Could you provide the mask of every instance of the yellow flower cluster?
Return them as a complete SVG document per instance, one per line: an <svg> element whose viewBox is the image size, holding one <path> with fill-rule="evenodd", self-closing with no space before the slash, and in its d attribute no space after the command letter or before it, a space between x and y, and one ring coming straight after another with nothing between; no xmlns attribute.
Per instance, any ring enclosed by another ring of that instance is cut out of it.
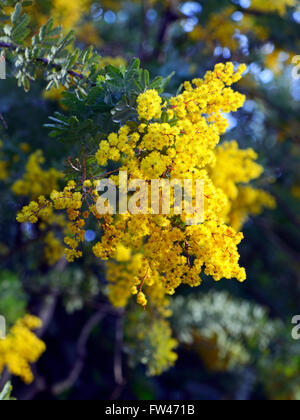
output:
<svg viewBox="0 0 300 420"><path fill-rule="evenodd" d="M216 149L216 163L211 173L212 179L215 185L223 189L230 201L237 199L238 193L238 184L246 184L255 179L259 178L263 172L263 167L256 162L258 157L256 152L253 149L241 150L235 140L230 142L226 142Z"/></svg>
<svg viewBox="0 0 300 420"><path fill-rule="evenodd" d="M39 150L34 153L30 155L26 167L26 171L23 178L14 183L12 187L12 191L19 196L27 196L34 200L43 195L49 195L53 189L57 188L58 181L64 178L64 174L60 172L53 168L47 171L43 170L41 166L45 161L42 151Z"/></svg>
<svg viewBox="0 0 300 420"><path fill-rule="evenodd" d="M211 168L210 175L215 185L221 189L225 193L228 200L227 206L223 215L226 222L236 230L240 230L250 215L257 215L261 213L264 208L275 208L276 204L275 199L267 192L263 190L255 188L248 184L252 181L257 179L263 174L263 167L256 162L258 157L256 153L253 149L248 149L244 150L240 149L236 141L230 141L218 146L216 150L216 164Z"/></svg>
<svg viewBox="0 0 300 420"><path fill-rule="evenodd" d="M63 110L67 110L67 108L65 104L64 105L62 101L63 97L63 94L65 90L65 87L61 86L59 88L53 87L49 90L44 90L42 95L43 97L46 101L50 101L57 102L59 105Z"/></svg>
<svg viewBox="0 0 300 420"><path fill-rule="evenodd" d="M49 90L47 90L43 91L43 98L47 100L59 102L62 99L63 95L62 95L65 90L66 89L62 86L58 87L60 88L54 88L54 87Z"/></svg>
<svg viewBox="0 0 300 420"><path fill-rule="evenodd" d="M125 59L121 56L111 57L113 56L101 56L100 63L100 68L104 69L106 66L111 65L118 68L122 66L126 66L127 63Z"/></svg>
<svg viewBox="0 0 300 420"><path fill-rule="evenodd" d="M26 154L30 152L31 147L30 146L27 142L23 142L21 143L20 144L20 150L24 153Z"/></svg>
<svg viewBox="0 0 300 420"><path fill-rule="evenodd" d="M245 100L245 96L233 90L230 86L239 81L246 70L246 66L241 64L235 72L233 63L230 62L225 64L221 63L217 64L214 71L207 72L204 79L193 79L194 88L190 82L185 82L185 91L180 95L171 99L170 103L176 116L184 122L188 121L197 124L208 122L212 126L217 129L217 134L222 134L226 131L227 127L224 117L222 117L222 113L227 113L234 112L243 106ZM201 133L204 128L200 125L198 131ZM214 148L216 144L214 141L209 148ZM203 116L207 114L210 117L206 120Z"/></svg>
<svg viewBox="0 0 300 420"><path fill-rule="evenodd" d="M154 118L159 119L161 116L161 106L162 100L157 91L155 90L148 90L139 96L137 102L138 105L137 110L139 115L139 119L149 121Z"/></svg>
<svg viewBox="0 0 300 420"><path fill-rule="evenodd" d="M220 43L223 47L227 47L234 51L240 46L236 36L237 30L241 33L244 34L250 33L262 40L266 40L268 35L267 29L259 25L259 22L249 15L244 15L242 21L236 22L232 19L232 15L236 10L233 6L229 6L217 13L210 16L206 25L204 26L198 24L190 34L190 38L194 41L202 41L213 50Z"/></svg>
<svg viewBox="0 0 300 420"><path fill-rule="evenodd" d="M50 218L52 214L50 206L48 205L48 201L42 196L41 195L37 201L33 201L27 206L23 207L22 211L17 215L17 221L20 223L33 223L33 224L38 222L39 218L44 221L45 221Z"/></svg>
<svg viewBox="0 0 300 420"><path fill-rule="evenodd" d="M210 170L210 175L215 185L221 189L225 193L228 200L226 208L223 215L226 222L236 230L240 230L250 215L257 215L261 213L265 207L273 209L276 205L275 199L267 192L263 190L257 189L247 184L261 176L263 172L263 167L256 162L258 156L253 149L240 150L237 141L230 141L216 148L216 165Z"/></svg>
<svg viewBox="0 0 300 420"><path fill-rule="evenodd" d="M295 184L292 189L292 191L291 191L293 196L297 199L300 199L300 184Z"/></svg>
<svg viewBox="0 0 300 420"><path fill-rule="evenodd" d="M266 54L263 56L265 63L266 67L267 67L272 70L272 71L276 76L280 76L285 70L287 66L292 64L293 57L296 55L295 52L290 51L286 49L284 52L282 49L274 48L273 52ZM294 127L291 127L290 122L289 124L286 131L288 132L292 129L293 131ZM283 60L282 57L286 57L285 56L287 57Z"/></svg>
<svg viewBox="0 0 300 420"><path fill-rule="evenodd" d="M177 341L172 338L172 331L168 323L164 320L160 320L153 323L152 328L150 328L148 332L144 333L149 336L148 337L150 344L150 348L155 349L155 363L149 363L149 373L151 376L160 375L174 365L178 357L174 351L178 345Z"/></svg>
<svg viewBox="0 0 300 420"><path fill-rule="evenodd" d="M75 181L70 181L62 193L54 189L50 195L50 200L46 199L45 196L40 196L37 201L32 201L29 205L24 207L21 212L17 215L17 220L21 223L29 222L30 223L36 223L41 220L45 223L51 224L61 222L61 227L65 227L65 237L64 241L67 246L64 251L68 261L72 262L77 258L81 257L82 253L78 248L80 244L84 241L85 233L84 227L86 222L81 214L82 202L82 193L74 191L76 187ZM52 234L48 234L45 239L46 247L46 255L50 263L56 262L61 256L62 247L59 242ZM53 210L66 210L70 222L66 223L64 219L61 220L54 215Z"/></svg>
<svg viewBox="0 0 300 420"><path fill-rule="evenodd" d="M138 292L137 288L140 283L139 276L143 274L143 254L137 254L128 260L121 263L119 259L120 255L119 247L117 247L117 253L115 257L118 262L109 261L107 265L107 280L109 284L108 288L110 300L115 307L125 307L132 293L137 294Z"/></svg>
<svg viewBox="0 0 300 420"><path fill-rule="evenodd" d="M256 189L251 186L241 186L236 200L232 203L230 211L228 217L230 225L236 229L240 229L247 220L250 215L256 216L262 213L264 209L276 209L276 200L272 195L265 191L261 189Z"/></svg>
<svg viewBox="0 0 300 420"><path fill-rule="evenodd" d="M140 362L146 365L148 375L153 376L160 375L174 365L178 357L175 351L178 346L178 342L172 337L172 330L168 321L160 318L156 316L152 318L147 312L142 313L134 312L129 315L129 321L126 330L127 341L126 345L130 348L130 353L134 358L133 363Z"/></svg>
<svg viewBox="0 0 300 420"><path fill-rule="evenodd" d="M6 161L2 160L2 154L1 150L3 146L3 142L1 140L0 142L0 159L1 157L0 164L0 181L3 181L7 179L8 177L8 165Z"/></svg>
<svg viewBox="0 0 300 420"><path fill-rule="evenodd" d="M51 11L50 13L54 20L56 24L60 24L67 30L71 30L82 18L89 10L90 4L91 4L90 0L53 0L51 3ZM36 19L39 24L44 24L48 17L45 13L45 9L36 3L28 10Z"/></svg>
<svg viewBox="0 0 300 420"><path fill-rule="evenodd" d="M22 196L26 196L33 200L28 206L24 207L23 211L18 215L17 220L22 223L26 222L33 223L37 223L40 219L39 229L44 232L55 227L63 228L67 225L64 217L54 214L53 209L49 204L48 200L46 200L45 195L49 195L53 190L58 188L58 183L65 175L53 168L49 170L44 170L41 166L45 160L41 151L38 150L30 156L26 165L26 170L23 178L15 182L12 187L12 191L17 195ZM64 253L64 248L60 240L56 238L53 232L47 232L44 239L45 247L45 256L49 264L53 265L63 257Z"/></svg>
<svg viewBox="0 0 300 420"><path fill-rule="evenodd" d="M3 181L8 178L7 163L7 162L0 161L0 181Z"/></svg>
<svg viewBox="0 0 300 420"><path fill-rule="evenodd" d="M95 26L93 22L87 21L79 25L78 31L78 35L77 35L79 40L87 45L92 45L96 48L97 47L98 48L103 45L103 41L100 36L99 29Z"/></svg>
<svg viewBox="0 0 300 420"><path fill-rule="evenodd" d="M39 27L47 22L50 16L54 19L55 25L60 25L67 31L76 29L78 38L82 42L96 46L101 45L102 41L99 35L99 31L91 20L90 8L93 3L91 0L55 0L51 1L41 1L33 2L32 6L26 6L26 13L30 15L32 19L32 23L37 27ZM10 13L12 10L11 6L5 9Z"/></svg>
<svg viewBox="0 0 300 420"><path fill-rule="evenodd" d="M65 242L69 246L65 251L69 262L81 256L79 245L84 239L85 219L92 213L101 229L102 235L93 248L95 257L108 261L108 295L114 306L124 308L133 294L141 306L154 307L165 314L168 310L168 295L172 295L178 286L185 284L194 287L201 283L201 274L211 275L215 281L235 278L241 282L246 279L245 269L239 266L238 246L243 238L243 234L237 232L229 222L233 220L238 226L234 216L238 211L236 205L245 191L245 184L261 175L263 169L255 161L257 156L251 149L242 151L234 141L218 147L221 135L226 131L227 125L225 114L239 109L245 101L245 96L233 90L231 86L241 79L246 67L242 65L236 69L232 63L216 65L214 71L207 72L204 78L186 82L182 93L163 102L157 91L145 91L137 100L138 123L122 126L118 133L113 133L100 143L96 156L98 164L106 170L110 160L119 165L118 171L127 171L129 180L136 178L149 182L153 179L168 180L204 180L204 220L195 219L192 226L187 225L187 213L159 215L151 214L151 205L147 214L98 215L96 209L96 202L99 196L96 189L98 181L86 179L84 171L80 186L70 181L63 192L53 191L48 202L44 196L25 207L17 217L20 222L28 221L33 222L51 217L53 210L67 210L69 220ZM240 222L250 212L258 211L266 201L272 199L262 191L256 193L255 201L247 202L247 214L244 205L239 207ZM104 172L104 176L118 183L118 175Z"/></svg>
<svg viewBox="0 0 300 420"><path fill-rule="evenodd" d="M64 247L59 239L55 237L54 233L49 231L45 238L44 243L45 241L45 256L49 264L49 265L53 266L54 265L61 259L64 254Z"/></svg>
<svg viewBox="0 0 300 420"><path fill-rule="evenodd" d="M211 14L203 25L199 23L195 27L188 35L195 42L202 41L205 48L209 47L213 51L217 45L229 48L232 52L240 48L240 38L238 34L249 36L257 38L260 42L269 40L269 30L264 23L265 21L251 12L243 14L242 19L237 21L232 18L237 9L232 5L222 9L217 13ZM277 13L283 17L287 12L289 7L293 7L297 5L297 0L268 0L264 1L258 0L252 0L249 9L259 13ZM280 74L284 69L283 63L278 60L279 51L275 49L273 53L266 55L266 66ZM295 53L290 56L295 56Z"/></svg>
<svg viewBox="0 0 300 420"><path fill-rule="evenodd" d="M163 284L159 282L159 278L153 279L155 278L149 276L149 269L144 266L144 258L142 253L138 253L129 257L129 249L124 247L121 253L123 259L120 263L120 250L118 249L115 257L115 261L110 260L107 264L108 293L110 300L115 307L120 308L127 306L129 300L132 295L137 295L138 303L142 306L146 306L149 300L153 308L163 316L167 317L171 315L169 309L169 299L166 294ZM126 257L124 251L126 248ZM124 257L129 258L126 261ZM145 293L140 290L144 289Z"/></svg>
<svg viewBox="0 0 300 420"><path fill-rule="evenodd" d="M118 185L119 179L118 172L127 172L129 181L133 179L145 180L150 187L151 180L202 180L204 184L204 220L194 219L194 224L188 225L186 212L177 215L172 208L170 214L152 215L150 201L147 214L98 214L96 204L99 197L97 190L99 179L86 177L86 161L78 162L82 172L77 183L71 181L61 193L56 189L51 192L49 201L43 195L23 209L17 217L20 222L45 222L53 217L54 211L61 210L66 212L69 220L65 227L66 256L69 262L83 255L79 247L85 236L85 221L91 214L99 226L101 233L92 251L96 257L107 262L107 294L112 304L119 308L126 307L133 296L142 307L147 307L147 312L157 327L149 329L140 327L137 336L138 341L156 349L149 373L157 374L175 362L176 341L172 339L170 326L164 318L170 316L169 298L181 284L193 287L200 285L202 274L210 276L216 281L235 278L242 283L246 278L245 269L240 266L238 247L243 238L239 229L250 213L257 214L265 206L275 205L273 198L261 190L255 190L247 184L262 174L262 167L256 163L257 155L252 149L240 150L236 141L219 145L221 135L226 131L228 124L225 114L238 110L244 104L245 96L233 90L231 86L240 80L245 69L245 65L235 68L232 63L216 65L214 71L207 72L204 78L185 83L183 92L177 96L163 101L157 91L149 90L141 94L137 100L137 119L121 127L117 133L113 133L101 141L95 156L103 174L100 178L106 178ZM50 260L58 246L55 237L47 235ZM119 168L110 173L110 162Z"/></svg>
<svg viewBox="0 0 300 420"><path fill-rule="evenodd" d="M259 11L266 12L276 12L282 16L286 14L288 8L296 6L299 2L296 0L263 0L265 1L257 0L252 0L251 3L251 8Z"/></svg>
<svg viewBox="0 0 300 420"><path fill-rule="evenodd" d="M239 266L239 256L237 248L243 237L225 224L224 215L228 206L228 199L223 191L215 185L209 175L208 170L216 161L215 149L228 124L223 114L235 111L243 105L245 97L229 87L240 79L245 69L244 65L235 70L232 63L217 65L213 72L208 72L204 79L196 79L192 83L186 83L184 92L162 105L162 101L157 92L149 91L142 94L138 99L138 113L141 123L136 131L125 125L116 133L111 134L107 140L101 142L96 157L100 166L106 166L110 159L121 164L120 170L129 172L129 177L147 180L156 179L203 179L205 186L205 222L189 227L185 225L186 214L175 218L173 214L164 216L146 215L123 215L105 217L104 234L101 241L94 248L95 255L102 259L114 258L120 245L132 249L135 255L134 259L127 263L128 268L114 263L108 263L109 296L115 306L125 306L131 293L136 295L138 303L144 306L151 300L151 291L161 286L164 291L159 298L164 299L164 293L173 294L176 288L183 283L196 286L201 283L201 271L211 276L217 281L223 278L236 278L240 281L244 281L246 277L245 270ZM174 123L157 121L151 122L163 109ZM258 166L249 164L247 171L258 171ZM116 176L112 174L111 179L117 181ZM146 296L142 289L147 288ZM247 173L242 180L247 178Z"/></svg>
<svg viewBox="0 0 300 420"><path fill-rule="evenodd" d="M41 327L41 322L38 318L28 315L16 323L11 329L7 337L2 340L0 338L0 375L5 367L7 367L10 373L20 377L25 383L30 384L33 380L33 375L29 364L36 362L44 352L46 348L45 345L32 331Z"/></svg>

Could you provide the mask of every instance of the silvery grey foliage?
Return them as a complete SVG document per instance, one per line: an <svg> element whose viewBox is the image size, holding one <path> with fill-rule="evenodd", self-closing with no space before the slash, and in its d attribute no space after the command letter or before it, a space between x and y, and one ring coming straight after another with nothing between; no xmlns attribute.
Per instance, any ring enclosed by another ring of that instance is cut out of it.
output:
<svg viewBox="0 0 300 420"><path fill-rule="evenodd" d="M206 294L198 294L186 297L180 296L174 299L172 306L174 314L174 326L177 336L181 342L193 346L196 335L206 340L210 340L214 342L219 353L219 358L227 362L227 369L230 370L234 368L238 365L244 365L251 362L253 358L253 353L261 353L265 352L276 335L281 325L280 321L274 321L269 318L267 310L261 306L249 303L248 301L232 298L229 293L211 291Z"/></svg>
<svg viewBox="0 0 300 420"><path fill-rule="evenodd" d="M15 400L12 396L11 398L12 387L10 382L7 382L3 388L3 389L0 393L0 401L11 401Z"/></svg>
<svg viewBox="0 0 300 420"><path fill-rule="evenodd" d="M64 87L69 88L75 80L74 91L85 95L87 86L94 85L97 76L96 63L99 56L94 52L93 47L88 48L82 51L76 48L68 49L70 45L74 44L75 38L75 32L71 30L68 34L64 35L61 27L54 27L53 19L49 19L47 23L41 27L38 34L32 34L30 27L30 18L23 10L32 2L25 2L8 1L0 5L0 15L1 19L5 24L0 24L0 48L6 52L7 60L11 65L11 72L17 80L19 85L23 87L27 92L30 88L30 83L38 78L42 71L44 79L48 82L47 90L53 87L66 86ZM16 5L10 17L3 13L3 7Z"/></svg>

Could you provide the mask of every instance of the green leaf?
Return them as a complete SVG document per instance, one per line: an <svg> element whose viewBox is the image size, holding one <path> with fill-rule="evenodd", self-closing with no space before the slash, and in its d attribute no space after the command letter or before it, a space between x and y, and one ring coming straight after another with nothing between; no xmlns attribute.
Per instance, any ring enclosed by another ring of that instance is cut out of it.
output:
<svg viewBox="0 0 300 420"><path fill-rule="evenodd" d="M11 16L11 22L14 24L16 24L18 21L21 15L22 9L22 5L21 3L17 3L15 7L15 9Z"/></svg>
<svg viewBox="0 0 300 420"><path fill-rule="evenodd" d="M12 387L10 382L8 382L4 387L1 393L0 394L0 401L11 401L15 400L15 399L11 397Z"/></svg>
<svg viewBox="0 0 300 420"><path fill-rule="evenodd" d="M106 66L106 74L113 79L118 79L122 81L122 83L124 79L122 74L120 70L117 68L111 65L107 65L109 66Z"/></svg>
<svg viewBox="0 0 300 420"><path fill-rule="evenodd" d="M24 316L26 309L26 304L27 298L20 280L15 274L5 270L0 273L0 294L1 298L0 303L0 314L5 315L8 326L10 326L14 324L16 320Z"/></svg>
<svg viewBox="0 0 300 420"><path fill-rule="evenodd" d="M29 16L25 14L18 20L18 22L12 31L12 38L18 43L19 43L25 39L29 35L30 31L28 27L30 20Z"/></svg>
<svg viewBox="0 0 300 420"><path fill-rule="evenodd" d="M144 80L144 85L145 89L147 88L150 82L150 77L149 72L148 70L144 70L143 76Z"/></svg>
<svg viewBox="0 0 300 420"><path fill-rule="evenodd" d="M133 82L133 84L137 90L137 92L138 94L143 92L145 90L139 81L135 79Z"/></svg>
<svg viewBox="0 0 300 420"><path fill-rule="evenodd" d="M159 90L161 87L163 80L164 79L160 76L157 76L150 84L148 87L150 88L148 89L154 89Z"/></svg>
<svg viewBox="0 0 300 420"><path fill-rule="evenodd" d="M135 78L140 67L140 60L137 58L132 61L127 70L124 78L126 83L128 83L132 81Z"/></svg>
<svg viewBox="0 0 300 420"><path fill-rule="evenodd" d="M174 76L176 73L175 71L173 72L167 77L163 79L161 88L162 88L164 91L167 85L168 85L170 81Z"/></svg>
<svg viewBox="0 0 300 420"><path fill-rule="evenodd" d="M7 24L3 27L3 30L6 36L7 35L9 37L11 36L13 28L11 25Z"/></svg>

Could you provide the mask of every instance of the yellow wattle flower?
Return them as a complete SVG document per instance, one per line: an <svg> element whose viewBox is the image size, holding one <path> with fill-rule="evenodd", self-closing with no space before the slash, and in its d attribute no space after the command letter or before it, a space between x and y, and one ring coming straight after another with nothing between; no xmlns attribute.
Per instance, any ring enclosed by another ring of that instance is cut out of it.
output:
<svg viewBox="0 0 300 420"><path fill-rule="evenodd" d="M27 314L23 319L18 320L14 326L11 329L6 338L2 340L0 338L0 375L6 366L10 373L21 378L26 384L29 384L34 380L30 365L38 360L44 352L46 348L45 344L32 332L42 326L41 320L38 318Z"/></svg>

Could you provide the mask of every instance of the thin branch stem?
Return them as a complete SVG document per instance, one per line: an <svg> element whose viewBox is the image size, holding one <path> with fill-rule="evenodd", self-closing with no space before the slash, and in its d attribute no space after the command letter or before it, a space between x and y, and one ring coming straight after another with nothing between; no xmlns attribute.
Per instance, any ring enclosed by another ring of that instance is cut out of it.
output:
<svg viewBox="0 0 300 420"><path fill-rule="evenodd" d="M116 384L117 385L112 394L110 400L117 400L120 396L122 391L125 384L125 380L123 374L122 359L123 337L123 316L124 315L120 314L116 321L116 333L115 344L114 367L114 376Z"/></svg>
<svg viewBox="0 0 300 420"><path fill-rule="evenodd" d="M122 356L123 334L123 317L120 316L117 320L116 325L116 344L114 362L114 374L115 380L118 385L122 385L124 382L122 366Z"/></svg>
<svg viewBox="0 0 300 420"><path fill-rule="evenodd" d="M84 80L92 86L96 86L96 84L84 76L83 74L73 70L67 70L68 74L75 78L82 80ZM45 66L49 66L57 70L61 70L61 66L58 64L54 63L47 59L42 57L39 57L34 60L38 62L39 62L45 65ZM16 46L12 44L3 42L0 42L0 48L3 48L8 49L14 51L20 47ZM24 52L25 50L21 48L20 49L20 51Z"/></svg>
<svg viewBox="0 0 300 420"><path fill-rule="evenodd" d="M74 364L71 369L67 378L51 387L53 395L58 395L65 391L69 389L76 383L80 376L84 368L86 358L87 354L87 345L90 335L94 329L106 315L106 312L102 310L98 310L89 320L83 328L78 340L77 345L77 351L76 349L77 356Z"/></svg>
<svg viewBox="0 0 300 420"><path fill-rule="evenodd" d="M3 126L7 131L8 127L6 120L5 121L4 117L2 113L0 113L0 120Z"/></svg>
<svg viewBox="0 0 300 420"><path fill-rule="evenodd" d="M11 373L9 372L7 368L6 367L3 371L2 375L0 377L0 392L1 392L6 384L12 377Z"/></svg>

